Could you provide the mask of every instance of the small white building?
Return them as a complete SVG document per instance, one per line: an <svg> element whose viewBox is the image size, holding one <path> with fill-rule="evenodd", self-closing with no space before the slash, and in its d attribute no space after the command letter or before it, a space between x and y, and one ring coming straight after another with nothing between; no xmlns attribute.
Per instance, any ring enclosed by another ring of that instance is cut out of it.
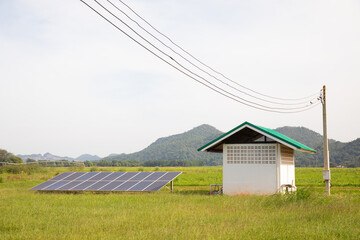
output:
<svg viewBox="0 0 360 240"><path fill-rule="evenodd" d="M247 122L240 125L198 149L198 151L223 153L223 193L228 195L247 194L272 194L280 191L283 186L295 186L295 176L294 151L300 151L310 153L316 153L314 150L296 141L273 130L255 125Z"/></svg>

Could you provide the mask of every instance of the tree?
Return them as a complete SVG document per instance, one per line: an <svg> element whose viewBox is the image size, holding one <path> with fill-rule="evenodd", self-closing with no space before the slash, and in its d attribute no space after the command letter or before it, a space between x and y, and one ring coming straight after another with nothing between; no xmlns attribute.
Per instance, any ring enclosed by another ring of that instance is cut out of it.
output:
<svg viewBox="0 0 360 240"><path fill-rule="evenodd" d="M21 163L23 162L21 158L16 156L13 154L6 151L7 150L0 149L0 162L15 163Z"/></svg>
<svg viewBox="0 0 360 240"><path fill-rule="evenodd" d="M37 161L33 159L29 158L27 158L26 163L36 163Z"/></svg>

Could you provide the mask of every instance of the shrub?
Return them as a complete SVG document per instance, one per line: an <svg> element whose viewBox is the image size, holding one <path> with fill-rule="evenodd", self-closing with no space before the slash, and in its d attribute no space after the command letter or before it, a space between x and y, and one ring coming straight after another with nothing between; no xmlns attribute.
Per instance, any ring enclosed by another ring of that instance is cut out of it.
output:
<svg viewBox="0 0 360 240"><path fill-rule="evenodd" d="M5 165L0 167L0 173L4 173L17 174L24 173L31 174L33 173L42 172L43 169L37 164L24 164L20 165Z"/></svg>

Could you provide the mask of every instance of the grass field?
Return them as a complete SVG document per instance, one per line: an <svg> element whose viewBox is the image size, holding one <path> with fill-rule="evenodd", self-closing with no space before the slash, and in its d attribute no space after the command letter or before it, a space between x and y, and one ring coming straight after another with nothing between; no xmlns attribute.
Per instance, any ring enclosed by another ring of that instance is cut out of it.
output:
<svg viewBox="0 0 360 240"><path fill-rule="evenodd" d="M100 168L96 169L56 168L40 168L36 173L0 174L0 239L360 239L360 169L332 169L332 195L328 197L324 195L324 187L322 181L322 169L310 168L296 168L296 183L298 190L296 194L288 195L254 196L208 196L209 184L222 182L222 167L190 167L188 168ZM155 193L96 194L92 193L74 194L42 194L30 191L30 188L64 171L180 171L184 172L174 182L174 194L165 188Z"/></svg>

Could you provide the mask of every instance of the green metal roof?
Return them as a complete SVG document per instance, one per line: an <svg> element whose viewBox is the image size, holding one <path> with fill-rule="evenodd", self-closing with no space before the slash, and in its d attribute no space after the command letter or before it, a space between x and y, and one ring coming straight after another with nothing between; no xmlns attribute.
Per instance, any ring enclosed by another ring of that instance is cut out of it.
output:
<svg viewBox="0 0 360 240"><path fill-rule="evenodd" d="M255 129L260 133L269 135L276 141L282 143L282 142L287 144L291 146L297 150L306 152L315 153L316 151L280 133L274 130L259 126L252 124L248 122L244 122L244 123L238 126L226 133L217 138L198 149L198 151L202 151L207 149L220 140L226 139L229 136L241 129L245 126L249 126Z"/></svg>

